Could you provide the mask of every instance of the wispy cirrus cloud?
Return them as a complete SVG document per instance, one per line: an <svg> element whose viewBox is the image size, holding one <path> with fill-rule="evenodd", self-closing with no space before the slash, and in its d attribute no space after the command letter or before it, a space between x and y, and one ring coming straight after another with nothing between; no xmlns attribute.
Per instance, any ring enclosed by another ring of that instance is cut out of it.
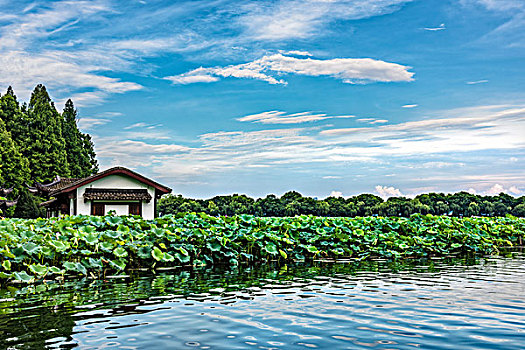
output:
<svg viewBox="0 0 525 350"><path fill-rule="evenodd" d="M98 126L104 125L110 122L111 120L112 119L104 118L83 117L78 120L77 124L80 130L85 131L89 131L93 129Z"/></svg>
<svg viewBox="0 0 525 350"><path fill-rule="evenodd" d="M427 27L423 28L424 30L429 31L437 31L446 30L446 27L444 23L442 23L437 27Z"/></svg>
<svg viewBox="0 0 525 350"><path fill-rule="evenodd" d="M111 112L107 111L96 116L88 117L81 117L77 122L79 129L83 131L90 131L94 129L99 126L107 124L113 121L113 118L123 115L119 112Z"/></svg>
<svg viewBox="0 0 525 350"><path fill-rule="evenodd" d="M147 10L123 22L122 6L132 9L132 3L120 4L114 0L73 1L63 0L50 2L34 2L23 8L11 7L14 14L1 18L0 29L0 86L12 85L17 93L25 97L29 96L31 89L38 83L45 83L59 100L66 97L72 97L77 106L99 103L112 94L119 94L143 89L142 85L134 81L115 77L115 72L129 72L149 75L150 66L143 61L143 57L150 57L169 52L185 52L198 50L209 45L206 41L190 30L181 30L171 35L158 35L159 30L152 26L148 16L153 15L155 11ZM165 12L173 14L184 11L164 6ZM178 7L185 10L191 6L182 4ZM159 14L156 19L164 19Z"/></svg>
<svg viewBox="0 0 525 350"><path fill-rule="evenodd" d="M338 129L334 129L329 126L321 127L289 128L249 131L222 131L203 134L190 146L174 144L167 140L160 144L129 139L124 133L120 137L125 143L114 139L97 141L101 146L97 150L101 157L112 157L121 161L134 163L141 159L147 163L151 163L156 174L161 177L176 177L181 179L209 174L221 174L255 168L260 169L296 165L310 168L316 164L321 167L333 169L351 164L381 164L386 161L419 159L411 169L434 174L438 170L468 168L464 163L441 160L429 161L430 156L446 155L445 159L449 159L451 153L464 154L474 152L496 150L501 151L525 148L525 106L481 106L475 108L447 111L449 116L445 117L394 124ZM502 173L505 177L487 177L487 181L506 183L513 180L517 186L521 182ZM475 178L457 176L458 181L469 182ZM144 146L144 151L136 152L138 146ZM334 172L329 176L341 176ZM477 182L484 182L480 177Z"/></svg>
<svg viewBox="0 0 525 350"><path fill-rule="evenodd" d="M329 24L337 20L357 20L390 13L399 9L402 5L412 0L308 0L304 1L292 0L281 0L261 3L257 2L245 4L242 8L242 15L236 20L245 29L245 34L254 39L276 41L294 39L303 39L311 37L326 29Z"/></svg>
<svg viewBox="0 0 525 350"><path fill-rule="evenodd" d="M471 81L466 82L467 85L472 85L483 84L488 82L488 80L484 79L483 80Z"/></svg>
<svg viewBox="0 0 525 350"><path fill-rule="evenodd" d="M522 136L525 132L525 108L521 107L512 108L493 106L483 106L476 108L459 110L452 113L462 113L463 117L440 118L416 121L365 128L351 128L322 130L320 134L332 138L344 138L345 142L366 140L370 145L375 144L376 148L364 149L358 153L373 154L406 154L472 151L487 149L517 149L525 147L525 140Z"/></svg>
<svg viewBox="0 0 525 350"><path fill-rule="evenodd" d="M279 53L281 53L285 55L305 56L309 57L314 55L307 51L297 50L279 50Z"/></svg>
<svg viewBox="0 0 525 350"><path fill-rule="evenodd" d="M389 121L385 119L367 118L360 118L356 120L359 122L370 124L383 124L388 122Z"/></svg>
<svg viewBox="0 0 525 350"><path fill-rule="evenodd" d="M225 77L246 78L260 80L273 84L286 84L285 80L278 77L285 74L292 74L316 77L326 76L341 80L345 83L394 82L408 82L413 80L414 73L409 71L411 67L369 58L337 58L325 60L287 56L280 54L265 55L259 59L246 63L221 67L198 68L179 75L164 77L175 84L187 84L193 82L213 82Z"/></svg>
<svg viewBox="0 0 525 350"><path fill-rule="evenodd" d="M138 3L115 0L99 0L87 1L58 0L51 2L21 2L10 5L11 14L0 14L0 86L12 85L17 93L26 99L37 82L46 84L58 100L73 96L76 105L83 106L101 103L110 96L144 89L143 80L139 82L133 75L151 77L157 66L147 58L176 53L187 59L206 62L210 57L230 57L238 55L238 48L242 48L247 57L259 57L264 50L262 42L273 42L275 35L271 32L284 26L282 40L292 40L302 33L288 30L299 25L309 27L308 36L320 35L326 26L334 21L366 18L396 11L409 0L333 1L309 0L301 6L294 0L243 3L214 1L182 1L172 4L168 2L145 6ZM270 62L254 61L249 64L199 69L168 78L175 84L209 83L228 77L259 79L274 84L285 84L278 74L300 74L312 76L330 76L349 82L396 81L400 78L387 76L394 66L386 67L382 61L345 61L356 67L357 73L350 76L346 67L329 69L327 63L321 64L327 72L313 72L315 63L311 61L302 73L299 61L286 64L284 58L274 57ZM273 18L267 29L261 28L268 36L260 36L254 24L267 16ZM303 50L283 50L282 52L295 57L308 57L312 54ZM284 15L284 10L288 11L288 19ZM283 67L271 66L272 62Z"/></svg>
<svg viewBox="0 0 525 350"><path fill-rule="evenodd" d="M112 93L119 93L141 89L141 85L102 75L98 72L104 67L83 64L70 59L67 54L59 55L57 51L45 46L53 46L53 41L46 45L46 41L75 26L84 21L92 21L100 14L112 12L106 0L93 1L61 1L53 2L46 6L34 6L25 9L23 13L14 16L9 20L9 24L0 27L0 85L13 85L18 92L28 96L30 90L36 83L41 82L54 89L93 89L93 91L79 93L77 101L98 99Z"/></svg>
<svg viewBox="0 0 525 350"><path fill-rule="evenodd" d="M355 118L355 116L351 115L330 116L324 113L302 112L289 114L283 111L266 111L268 112L257 113L259 114L248 115L237 119L238 121L245 122L249 122L265 124L294 124L319 121L328 119L339 118Z"/></svg>
<svg viewBox="0 0 525 350"><path fill-rule="evenodd" d="M461 3L466 6L475 6L484 8L500 16L505 19L505 23L501 24L476 41L479 43L496 43L507 47L520 48L525 47L525 39L522 33L525 31L525 2L517 0L461 0Z"/></svg>

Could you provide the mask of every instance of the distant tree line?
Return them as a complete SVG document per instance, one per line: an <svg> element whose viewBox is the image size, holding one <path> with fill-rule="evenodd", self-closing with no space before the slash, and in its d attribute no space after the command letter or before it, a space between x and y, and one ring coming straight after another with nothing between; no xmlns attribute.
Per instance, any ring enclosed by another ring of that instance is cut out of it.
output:
<svg viewBox="0 0 525 350"><path fill-rule="evenodd" d="M484 196L461 192L451 194L435 193L421 194L414 198L398 197L392 197L385 200L373 194L363 194L348 198L336 197L330 197L320 200L315 198L303 196L299 192L291 191L280 197L269 195L263 198L254 199L244 195L235 194L227 196L217 196L207 200L185 198L180 195L169 195L162 198L157 205L160 214L173 214L181 212L204 212L210 215L228 215L249 214L259 216L285 216L308 215L341 217L369 216L373 215L388 216L403 216L407 217L415 213L441 215L462 216L503 216L510 214L520 217L525 217L525 195L518 198L502 193L496 196Z"/></svg>
<svg viewBox="0 0 525 350"><path fill-rule="evenodd" d="M25 209L34 211L35 205L32 201L32 196L27 193L25 184L36 182L44 183L52 181L56 176L80 178L88 176L98 171L98 165L91 136L80 131L77 126L77 112L72 101L68 100L62 113L58 112L44 85L37 85L32 93L29 104L24 103L20 104L10 86L4 95L0 95L0 188L13 188L10 198L20 198L14 212L2 214L26 217Z"/></svg>

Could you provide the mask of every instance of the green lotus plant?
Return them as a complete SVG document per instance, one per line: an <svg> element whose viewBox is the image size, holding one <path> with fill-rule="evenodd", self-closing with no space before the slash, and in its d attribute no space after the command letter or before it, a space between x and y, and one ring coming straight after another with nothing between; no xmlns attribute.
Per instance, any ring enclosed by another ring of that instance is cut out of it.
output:
<svg viewBox="0 0 525 350"><path fill-rule="evenodd" d="M409 218L389 217L359 217L355 218L302 216L292 217L256 217L248 215L217 217L201 213L187 213L160 217L153 220L144 220L137 216L69 216L47 219L0 219L0 283L16 280L27 283L68 275L87 275L96 277L132 269L150 269L188 265L263 263L270 260L285 261L309 259L334 259L349 258L363 260L377 257L389 259L438 256L454 254L496 254L501 248L520 244L525 230L525 219L512 217L476 218L457 218L416 214Z"/></svg>

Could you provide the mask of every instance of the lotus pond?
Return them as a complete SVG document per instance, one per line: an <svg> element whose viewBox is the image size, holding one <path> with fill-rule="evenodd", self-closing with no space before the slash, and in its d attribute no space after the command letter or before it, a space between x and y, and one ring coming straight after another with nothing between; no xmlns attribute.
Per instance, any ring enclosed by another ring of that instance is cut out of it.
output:
<svg viewBox="0 0 525 350"><path fill-rule="evenodd" d="M197 267L120 276L108 276L104 279L77 278L31 284L12 284L0 290L0 349L70 348L91 349L346 349L523 349L525 344L525 254L516 252L507 256L502 255L467 258L440 258L327 262L311 262L280 264L270 263L249 267L243 265L233 266Z"/></svg>
<svg viewBox="0 0 525 350"><path fill-rule="evenodd" d="M73 274L100 278L109 274L124 273L136 270L148 270L185 265L198 266L210 266L220 264L235 266L274 261L281 263L340 258L363 260L376 258L395 259L436 256L493 254L504 248L522 244L525 227L525 219L512 217L486 218L456 218L426 215L414 215L409 218L390 217L336 218L305 216L286 218L273 218L242 215L231 217L215 217L204 214L189 213L162 217L148 221L132 216L78 216L36 220L0 219L0 283L4 284L18 281L30 283L54 279Z"/></svg>

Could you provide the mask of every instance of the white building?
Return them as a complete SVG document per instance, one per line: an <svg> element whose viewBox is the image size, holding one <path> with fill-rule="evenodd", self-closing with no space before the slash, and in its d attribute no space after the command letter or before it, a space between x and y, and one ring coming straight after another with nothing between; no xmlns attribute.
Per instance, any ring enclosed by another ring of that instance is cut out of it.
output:
<svg viewBox="0 0 525 350"><path fill-rule="evenodd" d="M139 215L146 219L151 219L155 217L157 201L162 195L170 193L171 189L126 168L120 167L115 167L88 177L79 179L65 178L58 178L53 182L47 185L37 184L34 189L52 199L40 204L46 207L48 217L57 216L61 214L78 215L104 215L114 210L117 215Z"/></svg>

